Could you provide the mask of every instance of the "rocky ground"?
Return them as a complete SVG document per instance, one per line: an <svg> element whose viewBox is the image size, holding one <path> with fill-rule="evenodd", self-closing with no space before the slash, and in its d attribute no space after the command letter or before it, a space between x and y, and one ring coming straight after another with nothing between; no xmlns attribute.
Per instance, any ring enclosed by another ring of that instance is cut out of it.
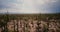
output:
<svg viewBox="0 0 60 32"><path fill-rule="evenodd" d="M34 16L30 15L32 16L19 16L15 17L15 16L13 17L9 17L9 22L7 22L7 24L8 32L60 32L60 18L58 19L52 17L50 20L49 17L47 17L43 19L42 20L43 16L41 19L41 16ZM0 29L0 32L2 32L3 29L4 31L4 27L3 25ZM0 22L5 20L3 19L1 19ZM39 19L39 17L40 17L40 18ZM1 26L1 25L0 24L0 26Z"/></svg>

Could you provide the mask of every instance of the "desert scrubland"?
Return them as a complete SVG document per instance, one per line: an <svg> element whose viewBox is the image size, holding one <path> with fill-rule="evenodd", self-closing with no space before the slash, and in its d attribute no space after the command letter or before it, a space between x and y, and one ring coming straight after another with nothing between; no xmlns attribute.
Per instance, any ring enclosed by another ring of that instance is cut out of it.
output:
<svg viewBox="0 0 60 32"><path fill-rule="evenodd" d="M0 15L0 32L60 32L60 14L2 14L4 15Z"/></svg>

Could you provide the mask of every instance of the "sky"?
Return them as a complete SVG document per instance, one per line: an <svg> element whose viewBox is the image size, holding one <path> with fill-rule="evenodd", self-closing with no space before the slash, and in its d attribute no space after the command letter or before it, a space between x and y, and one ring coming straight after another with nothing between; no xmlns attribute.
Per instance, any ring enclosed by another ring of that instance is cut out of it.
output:
<svg viewBox="0 0 60 32"><path fill-rule="evenodd" d="M8 13L13 14L17 13L22 14L32 14L45 13L60 13L60 0L0 0L0 13L7 13L8 10Z"/></svg>

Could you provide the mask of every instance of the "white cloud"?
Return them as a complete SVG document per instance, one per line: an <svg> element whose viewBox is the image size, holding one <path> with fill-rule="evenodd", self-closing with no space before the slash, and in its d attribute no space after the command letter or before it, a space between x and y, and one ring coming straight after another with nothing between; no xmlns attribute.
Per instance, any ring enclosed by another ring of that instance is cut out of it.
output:
<svg viewBox="0 0 60 32"><path fill-rule="evenodd" d="M21 9L22 8L22 4L16 3L10 3L12 4L7 4L6 6L17 9Z"/></svg>
<svg viewBox="0 0 60 32"><path fill-rule="evenodd" d="M32 14L36 13L40 13L41 12L29 9L22 9L24 10L18 9L14 9L10 8L12 9L8 8L10 9L4 9L0 10L0 13L7 13L8 10L8 13L12 14L10 13L14 14L15 13L26 14L30 14L34 13Z"/></svg>
<svg viewBox="0 0 60 32"><path fill-rule="evenodd" d="M25 0L15 0L18 2L23 2Z"/></svg>
<svg viewBox="0 0 60 32"><path fill-rule="evenodd" d="M24 0L22 10L21 8L20 14L21 12L24 13L38 13L40 12L35 10L37 9L34 8L33 0Z"/></svg>
<svg viewBox="0 0 60 32"><path fill-rule="evenodd" d="M15 3L4 4L7 6L12 8L8 8L10 9L7 8L9 12L10 13L49 13L52 12L47 9L50 9L50 5L47 4L52 4L51 6L51 8L53 4L52 3L54 3L58 1L59 0L13 0L19 3L17 3L13 2ZM7 11L4 9L0 11L2 12L6 11L5 12ZM21 2L22 2L22 3L21 4Z"/></svg>
<svg viewBox="0 0 60 32"><path fill-rule="evenodd" d="M2 10L0 10L0 13L6 13L6 10L4 9Z"/></svg>
<svg viewBox="0 0 60 32"><path fill-rule="evenodd" d="M43 5L48 3L57 2L59 0L36 0L37 4Z"/></svg>
<svg viewBox="0 0 60 32"><path fill-rule="evenodd" d="M35 3L36 3L35 6L37 11L40 11L40 13L53 13L52 10L54 8L50 8L54 6L53 5L57 6L55 4L60 0L36 0ZM55 10L54 12L56 12Z"/></svg>

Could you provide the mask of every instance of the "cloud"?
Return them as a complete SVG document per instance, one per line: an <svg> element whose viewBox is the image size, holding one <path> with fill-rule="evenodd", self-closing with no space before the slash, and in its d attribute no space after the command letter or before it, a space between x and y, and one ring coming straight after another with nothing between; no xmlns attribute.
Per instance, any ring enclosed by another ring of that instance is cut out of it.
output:
<svg viewBox="0 0 60 32"><path fill-rule="evenodd" d="M54 2L57 2L57 0L35 0L36 4L41 5L43 5Z"/></svg>
<svg viewBox="0 0 60 32"><path fill-rule="evenodd" d="M53 13L60 12L60 6L59 2L60 4L60 0L0 0L0 13L4 12L5 14L8 9L9 13L23 13L21 14L26 13Z"/></svg>
<svg viewBox="0 0 60 32"><path fill-rule="evenodd" d="M60 3L60 1L59 0L39 0L39 1L37 1L38 3L35 4L37 10L39 10L40 11L40 13L57 13L60 12L60 4L59 3ZM41 1L41 2L38 2ZM42 3L43 2L43 3Z"/></svg>

